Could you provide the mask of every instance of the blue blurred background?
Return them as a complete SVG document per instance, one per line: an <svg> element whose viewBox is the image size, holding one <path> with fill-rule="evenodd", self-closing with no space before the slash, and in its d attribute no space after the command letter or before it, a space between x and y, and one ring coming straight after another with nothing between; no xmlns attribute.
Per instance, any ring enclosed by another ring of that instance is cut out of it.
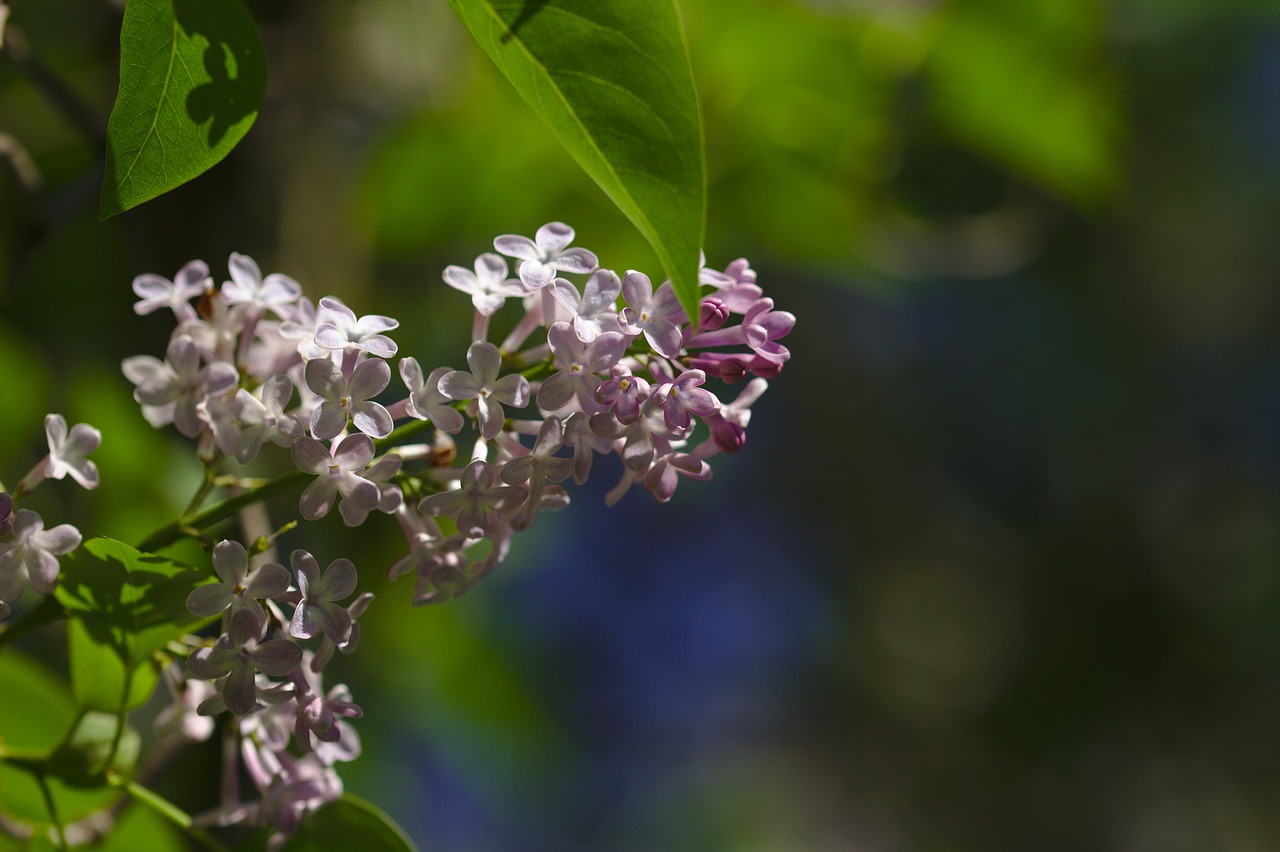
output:
<svg viewBox="0 0 1280 852"><path fill-rule="evenodd" d="M1269 0L806 0L705 0L682 4L707 125L711 196L706 253L715 267L748 256L768 296L798 317L790 363L755 408L745 452L716 460L713 482L684 482L666 507L640 492L604 509L616 470L597 470L569 507L518 538L504 568L472 594L447 606L411 609L409 581L388 585L384 571L406 548L390 521L346 531L333 518L292 533L323 560L349 555L377 595L358 652L338 669L364 707L364 758L343 769L348 788L385 806L427 850L1264 850L1280 848L1280 739L1280 7ZM169 326L131 313L131 278L203 258L219 273L233 250L365 312L397 316L401 350L427 364L462 364L471 306L438 278L445 264L467 264L497 236L563 219L608 267L659 270L647 247L513 94L440 0L286 0L250 4L262 27L272 76L258 125L224 163L186 187L105 223L97 222L98 144L37 90L30 67L0 59L0 361L0 470L15 479L41 454L41 416L50 409L103 429L101 490L38 495L88 533L135 540L186 502L196 474L184 442L142 421L117 364L126 355L162 352ZM103 129L116 88L118 3L45 0L13 4L11 24ZM200 803L199 774L186 763L168 779L178 802Z"/></svg>

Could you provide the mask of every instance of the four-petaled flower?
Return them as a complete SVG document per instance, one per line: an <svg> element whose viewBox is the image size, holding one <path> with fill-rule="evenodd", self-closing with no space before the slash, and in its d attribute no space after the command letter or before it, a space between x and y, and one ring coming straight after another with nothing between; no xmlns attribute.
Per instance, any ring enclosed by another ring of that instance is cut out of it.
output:
<svg viewBox="0 0 1280 852"><path fill-rule="evenodd" d="M99 480L96 464L84 457L97 448L101 440L101 433L96 428L84 423L77 424L68 431L66 420L59 414L50 413L45 417L45 428L49 451L44 467L44 475L52 479L62 479L68 474L83 487L91 490L97 487Z"/></svg>
<svg viewBox="0 0 1280 852"><path fill-rule="evenodd" d="M292 457L297 468L318 477L302 493L299 504L300 513L306 520L316 520L326 515L332 508L336 495L370 512L378 506L380 498L378 486L356 472L364 470L376 453L372 439L361 432L344 437L331 452L320 442L308 436L297 438L292 449Z"/></svg>
<svg viewBox="0 0 1280 852"><path fill-rule="evenodd" d="M682 311L670 282L664 282L655 293L650 279L643 273L632 270L625 274L622 284L622 293L627 305L619 314L619 326L630 335L643 334L653 349L665 357L674 358L678 352L681 344L681 331L668 317L681 315Z"/></svg>
<svg viewBox="0 0 1280 852"><path fill-rule="evenodd" d="M317 324L313 340L317 346L330 350L362 350L380 358L391 358L397 353L397 345L382 332L393 330L399 326L398 321L389 317L380 315L368 315L358 318L352 310L335 297L325 297L320 300L318 316L326 318Z"/></svg>
<svg viewBox="0 0 1280 852"><path fill-rule="evenodd" d="M257 700L256 671L274 677L283 677L295 671L302 662L303 650L290 639L273 639L261 642L264 626L249 609L240 609L232 615L227 633L219 637L214 646L199 649L187 658L186 666L189 673L195 677L210 680L225 678L221 685L220 694L227 708L239 717L253 710Z"/></svg>
<svg viewBox="0 0 1280 852"><path fill-rule="evenodd" d="M711 417L719 411L720 403L714 395L700 386L705 383L706 375L702 370L685 370L676 380L662 383L654 394L656 404L662 407L666 426L674 433L686 433L692 426L691 415L695 414L703 418Z"/></svg>
<svg viewBox="0 0 1280 852"><path fill-rule="evenodd" d="M430 420L437 429L452 434L456 433L463 428L465 421L461 413L452 407L450 398L441 392L439 386L440 378L453 371L447 367L435 368L424 381L422 370L415 358L405 357L400 360L399 369L401 377L410 394L406 408L408 415L423 420Z"/></svg>
<svg viewBox="0 0 1280 852"><path fill-rule="evenodd" d="M319 630L336 645L342 645L351 637L352 621L348 609L336 603L356 590L357 574L352 562L344 558L334 559L322 575L317 561L309 552L299 549L292 552L290 560L295 573L301 598L296 607L290 622L289 631L295 638L309 639Z"/></svg>
<svg viewBox="0 0 1280 852"><path fill-rule="evenodd" d="M471 295L473 304L477 312L485 316L491 316L501 307L507 298L523 296L527 292L519 281L507 278L508 266L505 260L495 254L483 253L475 260L473 272L461 266L450 265L443 272L443 280L453 288Z"/></svg>
<svg viewBox="0 0 1280 852"><path fill-rule="evenodd" d="M223 582L198 586L189 593L186 602L187 610L199 617L209 617L230 609L232 614L242 609L252 611L260 625L266 626L266 615L258 600L282 595L289 588L290 578L287 570L278 564L266 563L249 572L247 551L241 543L231 540L223 540L213 547L212 563L216 573Z"/></svg>
<svg viewBox="0 0 1280 852"><path fill-rule="evenodd" d="M487 342L478 341L471 344L467 353L467 360L472 372L456 370L445 374L438 380L439 390L447 397L454 400L475 399L481 434L487 440L495 437L502 430L505 414L502 403L523 409L528 403L530 390L528 380L515 372L499 378L501 357L496 346Z"/></svg>
<svg viewBox="0 0 1280 852"><path fill-rule="evenodd" d="M593 412L600 409L594 394L601 380L597 375L608 370L619 361L626 347L627 338L619 332L603 332L586 345L568 323L556 322L548 330L548 339L558 371L546 379L539 390L537 400L539 406L548 411L558 411L568 406L573 398L577 397L584 411Z"/></svg>
<svg viewBox="0 0 1280 852"><path fill-rule="evenodd" d="M246 310L259 317L268 309L284 319L290 319L290 307L301 297L301 286L289 276L279 273L270 274L264 280L258 265L251 257L237 253L231 253L228 265L232 280L224 283L221 293L222 300L229 305L241 305Z"/></svg>
<svg viewBox="0 0 1280 852"><path fill-rule="evenodd" d="M323 400L312 412L310 424L312 434L315 438L326 440L338 436L350 421L359 431L376 438L386 437L393 430L394 422L386 408L371 399L387 387L390 381L390 369L386 362L377 358L364 361L357 365L348 380L340 368L328 359L316 359L308 362L305 369L305 377L308 387Z"/></svg>
<svg viewBox="0 0 1280 852"><path fill-rule="evenodd" d="M551 283L556 270L583 274L590 273L598 267L597 255L585 249L568 247L575 237L574 229L564 223L552 222L538 228L534 240L518 235L501 235L494 240L495 249L505 255L520 259L519 275L522 282L529 292L540 289Z"/></svg>
<svg viewBox="0 0 1280 852"><path fill-rule="evenodd" d="M494 513L501 513L521 503L526 495L525 489L517 486L495 484L497 477L492 466L482 460L474 460L463 471L459 488L423 498L418 507L420 512L427 515L456 517L459 531L469 536L476 537L485 535L493 524L490 516Z"/></svg>
<svg viewBox="0 0 1280 852"><path fill-rule="evenodd" d="M53 591L59 572L58 557L71 552L81 543L81 533L71 524L62 524L45 531L43 519L33 510L19 509L13 519L13 540L0 545L0 599L10 603L20 596L27 582L40 594L47 595Z"/></svg>
<svg viewBox="0 0 1280 852"><path fill-rule="evenodd" d="M584 285L581 297L575 285L565 279L557 278L550 284L557 300L572 312L574 329L583 341L590 342L605 331L617 331L618 325L615 302L621 290L621 281L613 270L601 269L593 273Z"/></svg>
<svg viewBox="0 0 1280 852"><path fill-rule="evenodd" d="M185 264L171 281L159 275L147 273L136 276L131 287L140 300L134 306L135 314L146 315L162 308L171 308L179 321L195 320L198 316L190 303L191 299L201 295L212 286L208 265L198 259Z"/></svg>

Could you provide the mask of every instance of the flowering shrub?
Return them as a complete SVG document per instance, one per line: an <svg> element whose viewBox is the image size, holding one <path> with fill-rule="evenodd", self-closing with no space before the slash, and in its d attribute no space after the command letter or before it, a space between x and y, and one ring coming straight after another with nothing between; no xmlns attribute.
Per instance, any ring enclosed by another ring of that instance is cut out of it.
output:
<svg viewBox="0 0 1280 852"><path fill-rule="evenodd" d="M187 511L133 547L101 537L81 546L81 533L67 523L52 527L21 502L47 479L70 478L92 490L99 473L88 457L102 439L96 428L47 415L48 453L0 502L0 614L30 586L47 600L26 612L17 625L67 617L86 626L75 648L109 645L121 669L94 706L115 715L81 775L114 779L141 797L155 797L130 776L126 716L162 681L170 702L157 718L163 749L212 737L216 718L227 719L220 806L179 822L200 839L208 827L264 827L273 846L286 842L306 816L343 795L336 765L359 756L361 707L342 683L325 689L322 677L335 652L353 653L372 594L359 592L358 567L346 557L293 550L286 564L277 561L274 540L298 520L256 531L244 511L272 497L297 490L297 516L311 522L336 512L349 527L390 514L404 537L407 554L392 565L359 567L413 577L413 604L441 603L468 592L505 560L516 534L570 503L568 485L602 473L596 455L617 456L621 475L605 499L610 505L637 486L668 502L682 479L709 480L715 457L742 449L753 404L790 357L781 341L795 325L793 315L773 309L746 260L701 270L697 323L690 320L668 281L656 287L644 273L600 268L595 253L573 246L574 230L552 222L530 237L502 236L469 267L449 266L442 279L471 298L475 311L465 369L423 365L399 351L392 317L359 314L331 295L312 304L296 281L278 272L264 276L252 258L233 253L220 286L202 261L189 262L170 280L150 273L134 279L137 314L169 310L176 321L163 359L140 353L121 365L147 422L189 437L205 474ZM183 537L205 542L209 563L188 567L156 555ZM491 317L508 309L521 312L504 340L489 340ZM247 477L243 467L261 457L284 470L266 482ZM207 541L206 530L239 516L242 536ZM31 759L31 772L57 775L62 762Z"/></svg>

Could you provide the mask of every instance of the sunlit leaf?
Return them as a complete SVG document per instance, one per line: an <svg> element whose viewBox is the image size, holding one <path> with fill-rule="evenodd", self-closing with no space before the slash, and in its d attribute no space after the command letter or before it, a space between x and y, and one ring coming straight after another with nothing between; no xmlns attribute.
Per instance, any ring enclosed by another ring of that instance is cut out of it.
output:
<svg viewBox="0 0 1280 852"><path fill-rule="evenodd" d="M135 206L191 180L224 158L254 123L265 90L266 62L256 23L240 0L132 0L126 5L121 32L121 68L119 93L108 124L106 166L99 211L103 219Z"/></svg>
<svg viewBox="0 0 1280 852"><path fill-rule="evenodd" d="M0 656L0 745L6 754L40 755L49 753L67 736L76 716L74 704L64 685L50 672L13 649L6 649ZM48 821L48 811L40 787L28 771L0 761L0 809L8 816L30 824L40 824ZM120 794L114 789L82 790L69 787L59 779L49 778L48 785L62 819L76 819L115 800Z"/></svg>
<svg viewBox="0 0 1280 852"><path fill-rule="evenodd" d="M304 819L299 829L283 848L284 852L325 852L354 849L370 852L413 852L416 848L401 828L377 807L357 797L347 794Z"/></svg>
<svg viewBox="0 0 1280 852"><path fill-rule="evenodd" d="M72 681L74 694L82 706L109 712L136 707L146 699L151 687L134 687L139 680L154 685L155 673L153 655L167 643L206 622L191 616L184 603L192 588L210 579L210 574L165 558L140 552L120 542L101 538L89 541L64 564L56 595L83 630L83 637L72 631Z"/></svg>
<svg viewBox="0 0 1280 852"><path fill-rule="evenodd" d="M548 122L568 151L647 238L662 262L687 313L697 319L697 265L703 237L706 201L704 147L700 113L681 22L674 0L631 0L625 3L605 3L588 0L548 0L519 3L497 3L486 0L448 0L473 36L534 111ZM519 128L513 128L511 144L519 144Z"/></svg>

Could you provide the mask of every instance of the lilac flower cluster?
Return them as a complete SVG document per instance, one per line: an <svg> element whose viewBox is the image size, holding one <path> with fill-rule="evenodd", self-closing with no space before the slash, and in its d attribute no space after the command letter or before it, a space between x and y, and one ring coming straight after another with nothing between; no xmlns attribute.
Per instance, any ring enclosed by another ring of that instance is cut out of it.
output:
<svg viewBox="0 0 1280 852"><path fill-rule="evenodd" d="M297 281L278 273L264 276L252 258L232 254L228 280L218 287L203 261L188 263L172 281L152 274L134 279L138 314L169 309L177 320L163 360L142 354L122 363L147 420L194 438L210 478L226 464L254 462L269 442L289 451L295 478L304 479L297 514L311 521L337 510L347 526L362 525L374 512L394 515L409 549L390 569L390 577L415 574L414 604L445 601L469 591L504 560L515 534L532 526L539 513L567 507L566 481L586 482L597 454L617 456L623 474L605 499L611 505L638 483L663 502L671 499L681 477L707 481L714 456L741 450L753 404L791 356L779 341L793 329L794 315L774 309L746 260L699 272L703 292L696 324L687 317L668 281L656 287L644 272L601 269L594 253L572 245L575 233L554 222L530 237L503 235L470 266L444 269L444 282L471 297L475 310L465 370L442 366L427 371L411 356L395 365L403 390L391 390L398 321L382 315L358 315L334 296L308 301ZM335 650L351 651L369 594L343 604L356 590L356 568L341 558L322 573L311 554L294 550L290 570L263 558L251 569L252 555L237 541L222 541L213 548L213 567L221 582L198 587L186 602L193 615L221 619L221 634L194 647L183 670L169 673L174 702L160 720L175 736L208 737L205 716L226 711L234 717L242 764L257 788L260 800L246 804L230 793L211 821L268 824L285 837L303 815L342 791L332 764L359 754L359 739L345 719L361 716L344 686L323 693L318 678ZM522 309L502 342L489 341L491 319L510 302ZM728 401L708 381L731 384L748 378L744 390ZM456 437L470 426L471 448L459 454ZM220 477L251 491L252 480ZM519 262L512 278L507 258Z"/></svg>
<svg viewBox="0 0 1280 852"><path fill-rule="evenodd" d="M17 507L19 502L47 479L62 479L69 475L84 488L93 490L99 483L97 466L86 457L100 445L101 433L93 427L82 423L68 429L66 419L59 414L51 413L45 417L45 430L49 451L19 483L12 494L0 487L0 621L10 614L10 604L18 599L29 585L42 595L51 594L61 571L58 557L68 554L79 546L82 538L80 532L71 524L61 524L46 530L44 520L35 510Z"/></svg>

